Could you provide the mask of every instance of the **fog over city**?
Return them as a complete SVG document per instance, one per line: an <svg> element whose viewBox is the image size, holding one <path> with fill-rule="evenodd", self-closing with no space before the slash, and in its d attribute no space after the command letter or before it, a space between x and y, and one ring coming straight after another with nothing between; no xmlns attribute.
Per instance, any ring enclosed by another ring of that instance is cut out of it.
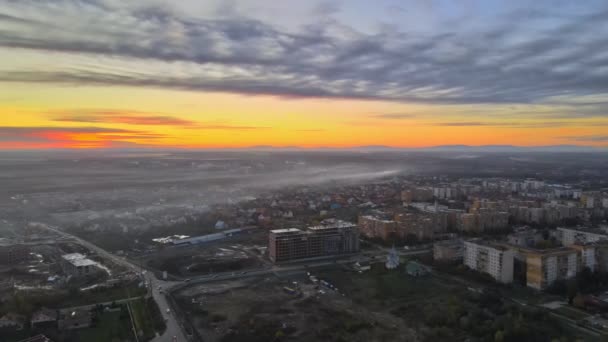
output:
<svg viewBox="0 0 608 342"><path fill-rule="evenodd" d="M566 173L580 159L605 167L606 161L602 154L590 154L581 156L545 154L538 158L538 154L508 154L468 153L462 150L435 153L364 150L344 151L278 151L264 150L242 151L116 151L3 152L0 156L0 186L3 190L0 217L15 229L30 222L42 222L65 228L137 231L183 223L206 212L210 205L242 202L254 198L260 194L289 187L306 186L316 187L380 181L413 173L428 172L438 173L463 172L498 174L509 171L527 172L532 175L538 169L551 168L553 163L559 162ZM482 161L491 161L480 168L475 166Z"/></svg>
<svg viewBox="0 0 608 342"><path fill-rule="evenodd" d="M15 227L28 222L43 222L67 228L74 227L86 228L102 224L105 229L128 227L133 230L145 230L152 227L175 224L205 212L210 204L233 203L254 197L261 192L265 192L287 186L334 184L371 180L403 174L414 168L411 163L363 154L343 153L285 153L277 154L261 151L251 153L233 152L125 152L118 151L70 152L4 152L0 157L0 186L5 194L1 199L1 218Z"/></svg>

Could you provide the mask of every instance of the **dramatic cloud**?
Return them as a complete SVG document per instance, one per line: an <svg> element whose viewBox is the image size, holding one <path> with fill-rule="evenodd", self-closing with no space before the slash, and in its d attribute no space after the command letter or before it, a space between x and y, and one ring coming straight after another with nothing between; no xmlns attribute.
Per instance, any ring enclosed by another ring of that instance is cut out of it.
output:
<svg viewBox="0 0 608 342"><path fill-rule="evenodd" d="M431 123L427 125L434 126L459 127L470 127L479 126L498 127L525 128L542 128L559 127L582 126L607 126L608 122L570 121L548 121L544 122L447 122Z"/></svg>
<svg viewBox="0 0 608 342"><path fill-rule="evenodd" d="M524 13L516 11L495 20L482 29L474 29L461 22L456 25L437 25L443 28L422 34L403 32L397 27L385 24L379 32L362 31L330 17L340 9L328 2L315 8L329 14L327 18L296 28L285 29L271 23L226 12L218 19L185 16L182 12L158 7L119 6L119 2L95 0L68 0L46 1L4 1L0 9L0 47L52 52L77 57L78 64L69 63L28 65L28 60L15 62L24 67L17 70L0 67L0 81L139 86L298 97L371 99L438 103L537 103L556 96L608 95L608 54L605 48L608 44L608 7L600 2L564 17L541 9Z"/></svg>
<svg viewBox="0 0 608 342"><path fill-rule="evenodd" d="M608 143L608 135L595 135L593 136L574 136L564 137L564 138L572 141L583 142L591 142Z"/></svg>
<svg viewBox="0 0 608 342"><path fill-rule="evenodd" d="M416 117L417 116L413 114L401 113L386 113L382 114L375 114L370 117L382 119L392 119L397 120L404 119L408 119Z"/></svg>
<svg viewBox="0 0 608 342"><path fill-rule="evenodd" d="M76 110L74 111L69 111L56 114L51 113L54 121L65 122L98 123L117 123L135 125L149 125L172 126L184 126L188 127L197 125L196 122L170 116L158 115L153 115L132 111L109 111L105 110L99 111Z"/></svg>

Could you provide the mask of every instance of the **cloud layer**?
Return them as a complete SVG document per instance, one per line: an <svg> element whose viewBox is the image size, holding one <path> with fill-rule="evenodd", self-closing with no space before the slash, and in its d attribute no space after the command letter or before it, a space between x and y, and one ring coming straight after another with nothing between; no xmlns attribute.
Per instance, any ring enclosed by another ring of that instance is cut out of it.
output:
<svg viewBox="0 0 608 342"><path fill-rule="evenodd" d="M585 13L574 13L565 17L553 16L550 11L508 13L481 29L470 28L463 23L420 34L405 32L398 27L386 25L374 32L364 32L332 17L339 9L332 5L322 19L294 29L285 29L268 22L228 12L215 18L189 17L168 7L118 7L115 2L96 0L67 0L45 1L2 1L0 8L0 47L57 53L61 56L78 56L78 64L60 63L42 68L40 64L21 62L19 70L0 66L0 81L137 86L297 97L370 99L458 104L467 103L539 103L557 97L569 99L579 96L608 96L608 20L608 6L600 2L589 6ZM150 126L170 118L148 118ZM607 112L597 111L597 105L593 115L604 116Z"/></svg>

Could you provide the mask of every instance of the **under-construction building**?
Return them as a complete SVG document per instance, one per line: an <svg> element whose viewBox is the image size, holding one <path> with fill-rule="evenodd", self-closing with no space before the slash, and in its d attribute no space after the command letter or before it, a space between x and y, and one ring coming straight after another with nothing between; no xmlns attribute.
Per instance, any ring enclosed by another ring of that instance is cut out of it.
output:
<svg viewBox="0 0 608 342"><path fill-rule="evenodd" d="M301 259L345 255L359 252L359 233L357 225L339 220L324 220L320 226L307 227L306 231L294 228L271 230L269 236L269 258L274 262L283 262Z"/></svg>

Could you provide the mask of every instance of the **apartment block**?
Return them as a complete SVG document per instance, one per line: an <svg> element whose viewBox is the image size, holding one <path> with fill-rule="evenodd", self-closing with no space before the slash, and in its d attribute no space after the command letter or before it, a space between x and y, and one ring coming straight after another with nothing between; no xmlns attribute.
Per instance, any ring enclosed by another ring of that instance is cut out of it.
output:
<svg viewBox="0 0 608 342"><path fill-rule="evenodd" d="M558 227L557 230L558 236L560 240L564 246L570 246L574 244L584 244L596 242L601 241L608 241L608 234L602 230L597 229L573 228L568 228Z"/></svg>
<svg viewBox="0 0 608 342"><path fill-rule="evenodd" d="M379 238L383 240L387 240L393 235L400 235L397 231L397 222L390 220L383 219L375 216L367 215L359 216L358 222L361 235L362 235L368 238Z"/></svg>
<svg viewBox="0 0 608 342"><path fill-rule="evenodd" d="M7 239L0 239L0 264L10 265L18 263L23 261L27 259L29 255L29 248L25 245L13 242Z"/></svg>
<svg viewBox="0 0 608 342"><path fill-rule="evenodd" d="M579 269L578 256L578 251L570 248L563 247L561 248L545 250L525 249L520 249L520 253L524 256L526 265L526 286L540 290L545 289L557 280L570 278L576 276Z"/></svg>
<svg viewBox="0 0 608 342"><path fill-rule="evenodd" d="M482 241L477 240L473 241L464 241L464 265L476 271L488 274L493 277L496 281L503 283L513 283L514 251L504 246Z"/></svg>
<svg viewBox="0 0 608 342"><path fill-rule="evenodd" d="M307 228L306 230L302 230L294 228L271 230L269 234L269 256L270 260L276 263L311 258L335 256L357 253L359 250L359 231L357 225L339 220L324 220L321 225Z"/></svg>
<svg viewBox="0 0 608 342"><path fill-rule="evenodd" d="M432 188L424 187L416 187L411 189L405 190L401 192L401 197L402 201L406 203L417 202L428 202L433 200L434 192Z"/></svg>
<svg viewBox="0 0 608 342"><path fill-rule="evenodd" d="M456 240L449 240L438 242L433 245L433 257L435 261L442 262L453 262L462 261L464 254L464 245L462 240Z"/></svg>

